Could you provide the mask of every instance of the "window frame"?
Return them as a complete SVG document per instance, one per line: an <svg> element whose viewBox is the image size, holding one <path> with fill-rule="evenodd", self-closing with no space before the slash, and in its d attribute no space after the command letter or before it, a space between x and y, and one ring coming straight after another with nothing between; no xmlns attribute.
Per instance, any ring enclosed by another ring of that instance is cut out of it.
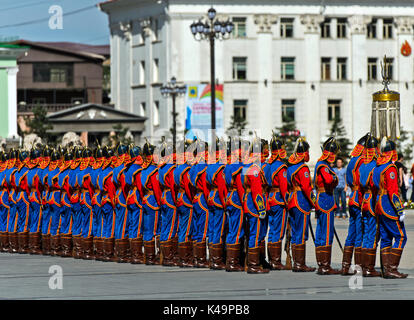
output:
<svg viewBox="0 0 414 320"><path fill-rule="evenodd" d="M295 80L295 63L296 57L281 57L281 79L284 80ZM287 78L288 75L286 71L288 65L292 65L292 70L293 70L292 74L292 78ZM287 59L291 59L291 61L286 61ZM285 60L285 61L282 60L286 59Z"/></svg>
<svg viewBox="0 0 414 320"><path fill-rule="evenodd" d="M378 78L378 58L374 57L367 57L367 80L370 81L376 81ZM375 73L372 72L372 68L375 67ZM375 60L375 62L373 62L374 58ZM374 76L374 77L372 76L373 74ZM372 61L370 61L371 59Z"/></svg>
<svg viewBox="0 0 414 320"><path fill-rule="evenodd" d="M342 81L347 80L347 66L348 58L346 57L337 57L337 80L338 80ZM344 74L346 76L343 76L343 72ZM341 60L343 61L340 61ZM343 68L345 69L342 69Z"/></svg>
<svg viewBox="0 0 414 320"><path fill-rule="evenodd" d="M236 120L236 109L239 110L239 114L241 109L242 111L241 120L245 121L247 120L247 116L248 100L246 99L234 99L233 102L233 119Z"/></svg>
<svg viewBox="0 0 414 320"><path fill-rule="evenodd" d="M247 36L247 17L244 17L236 16L231 18L234 26L232 33L231 32L232 37L237 39L240 38L246 38ZM240 24L244 24L244 35L239 35L239 26ZM240 21L236 21L239 19L240 19Z"/></svg>
<svg viewBox="0 0 414 320"><path fill-rule="evenodd" d="M282 123L286 123L293 122L295 121L296 113L296 99L282 99L281 102L281 109ZM293 117L289 118L287 118L288 116L288 108L292 108L293 113Z"/></svg>
<svg viewBox="0 0 414 320"><path fill-rule="evenodd" d="M328 122L333 122L338 115L338 119L341 120L341 108L342 100L338 99L328 99ZM339 115L336 114L338 113Z"/></svg>
<svg viewBox="0 0 414 320"><path fill-rule="evenodd" d="M236 57L232 57L232 79L236 81L246 81L247 79L247 57L246 57L234 56ZM244 71L245 76L244 79L239 77L239 72L243 72ZM239 66L242 66L244 63L244 70L240 70L239 71ZM235 61L238 59L242 59L245 61Z"/></svg>
<svg viewBox="0 0 414 320"><path fill-rule="evenodd" d="M332 58L330 57L321 57L321 80L326 81L330 81L332 80L331 73L331 66ZM326 67L328 67L328 71L327 73ZM326 61L323 60L325 59ZM327 76L328 74L328 78Z"/></svg>
<svg viewBox="0 0 414 320"><path fill-rule="evenodd" d="M337 38L342 39L346 39L347 37L347 19L345 18L337 18Z"/></svg>
<svg viewBox="0 0 414 320"><path fill-rule="evenodd" d="M324 39L328 39L332 37L331 34L331 25L332 19L330 18L325 18L325 20L320 24L321 32L321 38Z"/></svg>
<svg viewBox="0 0 414 320"><path fill-rule="evenodd" d="M287 18L281 18L280 23L280 37L283 38L294 38L294 25L295 19L286 17ZM291 26L291 34L289 37L287 34L287 26Z"/></svg>

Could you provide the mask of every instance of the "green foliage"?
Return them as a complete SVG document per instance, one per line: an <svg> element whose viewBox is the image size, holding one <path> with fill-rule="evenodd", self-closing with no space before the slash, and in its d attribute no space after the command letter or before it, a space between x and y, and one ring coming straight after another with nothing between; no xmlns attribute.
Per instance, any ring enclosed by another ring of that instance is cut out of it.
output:
<svg viewBox="0 0 414 320"><path fill-rule="evenodd" d="M109 137L110 143L113 147L114 147L120 143L127 145L133 143L133 139L130 137L128 135L129 128L127 127L123 127L120 123L113 126L113 127L115 134L114 134Z"/></svg>
<svg viewBox="0 0 414 320"><path fill-rule="evenodd" d="M33 133L37 135L47 144L51 139L51 135L48 131L52 130L53 126L47 117L47 109L40 105L38 105L33 108L33 117L25 116L25 122L28 128L25 134L29 134Z"/></svg>
<svg viewBox="0 0 414 320"><path fill-rule="evenodd" d="M346 163L352 150L351 148L352 144L350 140L347 137L347 135L345 127L343 126L341 118L337 117L335 117L332 124L331 131L330 129L330 134L335 136L339 144L341 149L339 155L338 153L338 157L340 157L345 160L343 161Z"/></svg>
<svg viewBox="0 0 414 320"><path fill-rule="evenodd" d="M235 133L239 136L241 136L243 132L243 131L247 125L247 121L243 118L238 115L235 117L236 116L231 116L231 120L230 125L226 131L227 134L230 135L233 133Z"/></svg>
<svg viewBox="0 0 414 320"><path fill-rule="evenodd" d="M408 132L401 128L400 133L400 137L396 142L397 151L398 153L402 153L404 157L404 161L411 162L412 158L412 155L414 147L414 142L413 138L410 138Z"/></svg>
<svg viewBox="0 0 414 320"><path fill-rule="evenodd" d="M296 141L299 138L300 134L299 130L296 127L295 121L288 121L283 123L281 127L276 127L276 135L284 141L287 154L289 155L293 153Z"/></svg>

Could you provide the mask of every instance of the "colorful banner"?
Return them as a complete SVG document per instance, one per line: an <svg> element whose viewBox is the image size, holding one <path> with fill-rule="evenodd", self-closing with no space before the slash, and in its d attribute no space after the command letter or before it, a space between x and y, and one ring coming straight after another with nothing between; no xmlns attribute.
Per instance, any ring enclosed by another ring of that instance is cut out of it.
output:
<svg viewBox="0 0 414 320"><path fill-rule="evenodd" d="M208 140L208 130L211 129L211 85L199 84L195 85L187 85L186 102L186 129L190 131L190 135L198 136L197 132L203 131L204 135L203 139ZM216 91L215 89L216 98L215 96L216 112L216 129L223 129L223 112L224 108L223 93L223 85L215 85Z"/></svg>

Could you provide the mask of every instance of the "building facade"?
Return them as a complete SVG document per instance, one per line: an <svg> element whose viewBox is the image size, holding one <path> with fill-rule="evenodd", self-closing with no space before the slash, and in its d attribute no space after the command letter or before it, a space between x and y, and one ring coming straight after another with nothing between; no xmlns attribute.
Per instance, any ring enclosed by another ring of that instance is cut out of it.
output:
<svg viewBox="0 0 414 320"><path fill-rule="evenodd" d="M414 6L408 1L360 0L304 1L258 0L253 2L246 0L214 1L214 6L220 19L233 21L235 27L230 38L223 41L216 41L216 77L219 83L224 84L224 128L228 127L232 116L236 114L246 117L249 129L258 130L264 138L270 138L272 129L280 127L285 122L294 120L297 128L305 135L311 146L311 158L315 161L320 153L320 144L328 136L334 117L340 117L350 139L354 143L370 129L372 93L382 89L380 63L386 54L392 70L392 81L390 88L401 93L401 127L411 134L414 128L414 65L411 50L413 43ZM196 41L190 31L190 24L205 16L211 5L211 1L179 0L161 1L151 0L115 0L101 3L99 8L108 14L111 33L111 99L117 108L148 117L144 134L151 138L161 129L171 128L171 102L162 98L159 87L174 75L181 83L209 83L210 75L209 45L207 41ZM182 130L184 124L185 110L184 97L178 101Z"/></svg>
<svg viewBox="0 0 414 320"><path fill-rule="evenodd" d="M17 120L17 81L16 79L19 69L17 65L17 59L26 53L28 49L23 46L6 43L0 43L0 110L1 114L0 121L0 137L6 139L18 139Z"/></svg>

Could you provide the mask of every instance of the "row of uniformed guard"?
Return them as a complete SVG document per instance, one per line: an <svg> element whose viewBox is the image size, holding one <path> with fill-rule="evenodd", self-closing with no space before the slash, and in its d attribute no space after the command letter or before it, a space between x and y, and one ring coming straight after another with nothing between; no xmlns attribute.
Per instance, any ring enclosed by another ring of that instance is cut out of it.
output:
<svg viewBox="0 0 414 320"><path fill-rule="evenodd" d="M347 175L347 182L352 188L349 232L344 252L342 271L331 269L331 252L334 230L334 214L335 204L333 192L338 180L329 163L334 162L339 146L334 138L329 138L323 145L323 153L316 165L313 183L306 163L309 159L309 144L299 137L293 154L285 162L286 154L282 141L273 136L269 145L265 139L255 139L252 145L239 140L229 144L227 150L208 150L208 145L199 141L193 143L205 148L188 148L176 154L172 146L164 143L159 154L154 154L155 147L147 142L144 147L119 145L116 149L98 147L94 154L89 148L68 150L34 149L29 152L12 150L2 154L0 165L0 249L4 251L112 261L187 267L205 267L252 273L267 273L270 269L277 270L290 269L297 272L307 272L316 270L305 265L305 251L312 207L316 209L317 225L315 239L318 274L348 274L354 247L355 251L355 263L362 267L365 276L375 276L375 249L381 235L381 253L386 277L405 277L396 270L407 238L402 220L404 216L398 196L398 185L391 184L397 180L394 164L395 144L391 141L386 141L380 153L376 139L368 135L360 139L353 152ZM286 266L281 263L282 243L288 223L290 232L293 266ZM268 263L266 260L265 238L267 234ZM313 184L317 191L316 196L313 191ZM209 257L207 261L207 242Z"/></svg>

